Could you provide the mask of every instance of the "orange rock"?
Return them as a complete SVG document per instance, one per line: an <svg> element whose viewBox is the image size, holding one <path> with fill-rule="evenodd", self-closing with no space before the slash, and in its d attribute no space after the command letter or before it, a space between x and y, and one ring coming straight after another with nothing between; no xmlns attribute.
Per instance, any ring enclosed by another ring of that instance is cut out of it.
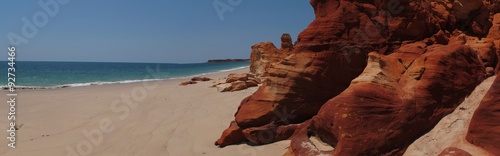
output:
<svg viewBox="0 0 500 156"><path fill-rule="evenodd" d="M487 38L480 40L479 40L476 38L472 39L474 40L468 40L467 43L477 54L482 63L485 67L495 67L497 58L496 53L497 50L493 40Z"/></svg>
<svg viewBox="0 0 500 156"><path fill-rule="evenodd" d="M231 84L232 83L222 83L224 84L219 84L215 85L215 86L219 92L227 92L232 90L233 88Z"/></svg>
<svg viewBox="0 0 500 156"><path fill-rule="evenodd" d="M223 92L229 92L243 90L249 88L249 87L245 81L236 81L234 82L222 84L217 85L218 91Z"/></svg>
<svg viewBox="0 0 500 156"><path fill-rule="evenodd" d="M378 1L371 4L356 3L349 1L312 0L311 5L315 8L316 18L299 36L293 50L287 55L280 57L278 63L267 65L260 63L255 63L259 54L280 54L271 42L254 45L251 60L251 70L257 73L261 72L267 73L266 82L245 102L241 104L235 116L235 120L241 128L259 127L269 124L275 118L293 123L300 123L314 116L325 102L340 93L350 85L351 80L359 76L365 67L368 53L374 51L381 53L388 53L400 46L401 42L388 43L389 40L416 39L422 39L432 36L439 28L439 21L428 20L427 16L431 16L431 12L419 12L420 9L414 6L401 6L414 11L400 11L396 8L393 13L399 13L414 17L416 12L422 13L414 19L408 19L397 17L390 17L392 12L384 12L376 13L378 8L386 7L388 5ZM293 112L294 116L277 117L274 112L283 112L285 108L289 112ZM388 26L380 25L374 25L374 21L380 24L389 22Z"/></svg>
<svg viewBox="0 0 500 156"><path fill-rule="evenodd" d="M500 13L498 13L493 16L493 20L492 27L491 27L489 32L487 38L490 38L494 40L499 40L500 38Z"/></svg>
<svg viewBox="0 0 500 156"><path fill-rule="evenodd" d="M500 155L500 77L497 77L495 81L488 92L483 99L479 107L475 112L470 124L468 134L466 138L468 142L480 147L496 155Z"/></svg>
<svg viewBox="0 0 500 156"><path fill-rule="evenodd" d="M253 94L242 101L235 115L235 124L243 131L245 141L263 144L286 138L293 131L289 154L302 155L332 154L337 155L401 155L410 143L431 129L444 116L449 113L485 78L485 66L495 66L494 52L500 47L494 44L496 39L490 38L471 44L470 39L485 37L491 25L489 5L485 6L481 0L431 1L416 1L402 0L396 4L389 0L376 1L332 0L311 0L316 17L308 27L300 33L292 50L288 53L283 53L270 42L257 44L252 47L251 62L250 68L252 72L266 77L262 86ZM252 132L272 131L290 125L284 136L263 141L255 138ZM321 151L312 144L307 135L314 135L334 147L334 151ZM229 145L236 142L221 135L221 144Z"/></svg>
<svg viewBox="0 0 500 156"><path fill-rule="evenodd" d="M246 89L249 87L245 81L234 81L236 82L231 82L232 89L230 90L233 91L238 91Z"/></svg>
<svg viewBox="0 0 500 156"><path fill-rule="evenodd" d="M238 73L240 74L231 73L230 75L229 73L227 80L226 78L226 83L231 83L237 81L246 81L249 80L247 79L251 77L253 78L254 76L250 74L246 73Z"/></svg>
<svg viewBox="0 0 500 156"><path fill-rule="evenodd" d="M265 76L267 72L266 69L268 68L274 63L278 62L285 54L280 52L275 46L272 42L261 42L263 43L256 44L252 46L252 49L250 59L250 72L258 76Z"/></svg>
<svg viewBox="0 0 500 156"><path fill-rule="evenodd" d="M433 45L419 51L397 51L392 54L385 56L374 53L370 54L367 67L361 75L352 81L350 87L340 94L327 102L313 119L310 129L325 142L335 146L334 155L401 155L408 145L436 125L443 116L451 112L483 79L484 70L474 52L464 45ZM411 62L409 66L405 66L406 62Z"/></svg>
<svg viewBox="0 0 500 156"><path fill-rule="evenodd" d="M249 79L248 77L247 83L249 81L256 84L261 84L262 82L263 81L259 78L255 77L250 77Z"/></svg>
<svg viewBox="0 0 500 156"><path fill-rule="evenodd" d="M237 126L236 122L232 121L229 127L223 133L221 138L215 142L215 146L216 145L220 147L224 147L228 145L233 144L239 143L245 140L244 136L241 129Z"/></svg>
<svg viewBox="0 0 500 156"><path fill-rule="evenodd" d="M247 87L250 88L250 87L254 87L258 86L258 83L256 81L252 81L250 80L245 82Z"/></svg>
<svg viewBox="0 0 500 156"><path fill-rule="evenodd" d="M271 67L272 65L277 63L283 60L287 56L288 56L290 51L294 50L294 45L293 45L291 36L285 33L281 37L281 48L278 50L272 42L264 42L257 44L253 45L250 58L250 72L259 76L267 76L267 71L266 69Z"/></svg>

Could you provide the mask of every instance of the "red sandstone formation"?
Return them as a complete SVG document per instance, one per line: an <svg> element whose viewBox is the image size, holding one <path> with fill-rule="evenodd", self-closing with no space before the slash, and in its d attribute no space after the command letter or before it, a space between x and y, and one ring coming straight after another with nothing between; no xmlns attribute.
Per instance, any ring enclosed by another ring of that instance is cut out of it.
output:
<svg viewBox="0 0 500 156"><path fill-rule="evenodd" d="M226 78L226 83L229 83L237 81L246 81L250 78L254 78L256 76L246 73L241 73L237 74L235 73L231 73L230 75L229 73L227 80Z"/></svg>
<svg viewBox="0 0 500 156"><path fill-rule="evenodd" d="M250 58L251 62L250 67L250 72L260 76L267 74L266 69L270 67L272 63L277 62L279 58L282 58L278 55L281 55L280 51L278 50L272 42L261 42L263 43L256 44L252 46L252 50Z"/></svg>
<svg viewBox="0 0 500 156"><path fill-rule="evenodd" d="M256 78L255 75L254 75L247 73L242 73L238 74L232 73L230 74L229 74L227 79L226 79L222 82L214 82L216 83L212 85L212 87L216 87L220 92L237 91L246 89L251 87L255 87L262 83L261 82L260 78Z"/></svg>
<svg viewBox="0 0 500 156"><path fill-rule="evenodd" d="M457 44L424 46L426 44L417 42L402 46L398 51L386 56L375 53L369 55L367 68L359 77L353 80L349 88L337 96L327 102L313 119L310 128L318 136L331 145L335 145L334 155L378 155L382 154L401 155L408 145L433 127L445 115L453 111L458 104L483 80L484 68L469 47Z"/></svg>
<svg viewBox="0 0 500 156"><path fill-rule="evenodd" d="M258 144L264 144L291 138L289 154L296 155L317 155L322 154L345 155L402 155L410 143L434 127L440 119L455 109L458 104L488 75L485 71L499 68L498 62L500 37L500 16L491 21L496 10L500 10L497 4L479 0L457 0L453 1L433 0L410 1L406 0L380 0L370 1L348 0L310 0L316 15L315 20L300 34L290 53L283 53L284 46L279 50L271 43L260 43L252 47L251 71L267 77L265 83L253 94L242 101L235 115L235 119L215 144L221 147L246 141ZM471 130L472 143L495 152L496 148L485 145L489 143L499 147L498 140L488 141L487 137L499 137L497 133L479 133L485 130L493 130L499 126L485 123L485 116L477 115L475 123L486 129ZM336 149L332 151L320 151L309 139L309 135L315 135ZM488 110L490 117L500 118L494 110ZM498 108L498 101L484 108ZM285 35L282 40L288 40Z"/></svg>
<svg viewBox="0 0 500 156"><path fill-rule="evenodd" d="M488 92L485 96L475 113L471 121L469 128L469 132L466 138L469 142L486 150L496 155L500 155L500 77L497 77L494 83Z"/></svg>
<svg viewBox="0 0 500 156"><path fill-rule="evenodd" d="M495 69L495 73L498 74L500 71L500 18L500 14L495 14L493 18L493 26L492 26L488 35L488 38L490 38L494 40L495 47L499 47L499 48L496 48L496 52L497 58L496 60L497 64ZM500 12L500 1L494 1L498 3L498 6Z"/></svg>
<svg viewBox="0 0 500 156"><path fill-rule="evenodd" d="M267 76L267 69L271 67L274 64L278 63L282 59L287 56L289 52L293 50L294 46L292 43L292 39L290 35L285 33L281 37L281 48L278 50L272 42L263 42L252 46L252 50L250 58L250 71L258 76Z"/></svg>

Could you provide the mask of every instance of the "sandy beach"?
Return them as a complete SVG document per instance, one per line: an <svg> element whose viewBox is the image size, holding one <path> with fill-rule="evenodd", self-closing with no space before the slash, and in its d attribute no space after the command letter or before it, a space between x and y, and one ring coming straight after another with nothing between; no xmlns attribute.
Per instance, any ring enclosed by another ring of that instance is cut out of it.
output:
<svg viewBox="0 0 500 156"><path fill-rule="evenodd" d="M262 146L252 146L245 144L235 145L222 148L215 147L214 143L224 129L227 128L241 100L256 91L256 87L241 91L221 93L215 88L210 88L211 81L185 86L179 86L180 82L187 81L187 79L168 80L82 87L55 89L18 91L16 112L17 130L16 148L12 149L7 146L9 141L4 137L1 141L0 156L22 156L87 155L119 155L123 156L166 155L174 156L187 155L281 155L287 150L290 141L284 141ZM213 74L206 76L216 80L224 77L231 73L237 73L248 72L248 68L238 70ZM1 114L7 116L9 107L6 103L0 106ZM7 117L1 117L0 121L4 130L8 129ZM7 96L2 96L3 102ZM3 95L8 92L2 91Z"/></svg>

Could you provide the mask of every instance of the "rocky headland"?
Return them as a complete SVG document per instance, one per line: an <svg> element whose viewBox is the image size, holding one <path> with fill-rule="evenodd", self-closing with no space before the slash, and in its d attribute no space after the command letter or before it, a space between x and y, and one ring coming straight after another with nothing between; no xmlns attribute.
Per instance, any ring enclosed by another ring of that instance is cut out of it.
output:
<svg viewBox="0 0 500 156"><path fill-rule="evenodd" d="M453 112L464 109L463 103L483 81L499 72L500 68L500 2L487 0L421 0L417 1L401 0L380 0L370 1L348 0L310 0L316 17L308 27L300 33L294 44L290 35L284 34L281 38L282 43L279 49L272 42L263 42L252 46L250 61L250 71L262 80L262 84L256 92L241 101L234 119L215 144L221 147L246 142L253 144L266 144L287 139L291 140L289 150L285 155L403 155L409 147L418 144L418 139L424 136L437 140L445 135L453 135L464 138L462 144L470 145L453 144L438 150L440 155L455 154L470 155L476 153L483 155L500 155L500 77L488 84L489 91L484 91L484 98L466 102L478 107L468 107L473 114L461 133L438 134L433 132L445 117L454 118ZM333 149L328 150L320 149L311 138L316 138ZM405 155L412 155L411 150Z"/></svg>

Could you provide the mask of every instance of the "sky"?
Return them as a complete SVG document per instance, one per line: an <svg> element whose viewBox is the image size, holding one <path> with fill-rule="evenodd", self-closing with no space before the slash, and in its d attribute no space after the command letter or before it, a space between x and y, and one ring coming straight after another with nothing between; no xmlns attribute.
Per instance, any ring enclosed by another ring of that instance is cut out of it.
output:
<svg viewBox="0 0 500 156"><path fill-rule="evenodd" d="M16 45L17 51L17 61L66 61L89 62L137 62L160 63L194 63L205 62L209 59L244 58L249 58L252 45L260 42L271 41L279 48L281 34L290 33L294 42L299 34L314 18L314 12L308 0L1 0L0 5L0 42L6 54L8 46ZM1 61L7 60L7 54L0 56Z"/></svg>

